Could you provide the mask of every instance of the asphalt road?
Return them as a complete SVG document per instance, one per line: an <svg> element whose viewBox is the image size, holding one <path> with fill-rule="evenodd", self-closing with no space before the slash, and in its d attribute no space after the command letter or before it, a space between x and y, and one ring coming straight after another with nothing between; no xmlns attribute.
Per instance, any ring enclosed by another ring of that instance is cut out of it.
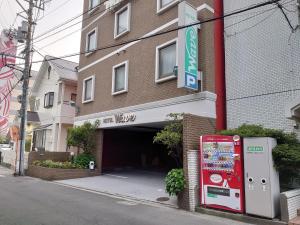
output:
<svg viewBox="0 0 300 225"><path fill-rule="evenodd" d="M111 197L66 187L53 183L27 177L12 177L5 172L0 166L0 225L245 225L247 224L225 219L196 213L191 213L162 206L155 206Z"/></svg>

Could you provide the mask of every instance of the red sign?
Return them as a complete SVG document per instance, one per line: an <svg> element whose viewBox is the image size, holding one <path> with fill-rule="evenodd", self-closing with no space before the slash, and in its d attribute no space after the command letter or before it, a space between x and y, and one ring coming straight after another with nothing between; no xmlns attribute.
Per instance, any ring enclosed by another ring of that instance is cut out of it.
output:
<svg viewBox="0 0 300 225"><path fill-rule="evenodd" d="M200 166L201 204L208 207L243 213L244 211L244 201L243 178L242 151L242 145L239 137L215 135L206 135L200 137Z"/></svg>
<svg viewBox="0 0 300 225"><path fill-rule="evenodd" d="M0 51L3 55L0 59L0 135L4 135L8 134L10 102L12 89L12 85L14 78L14 74L13 76L14 70L6 64L15 64L16 46L16 41L13 36L9 31L2 31L0 38Z"/></svg>

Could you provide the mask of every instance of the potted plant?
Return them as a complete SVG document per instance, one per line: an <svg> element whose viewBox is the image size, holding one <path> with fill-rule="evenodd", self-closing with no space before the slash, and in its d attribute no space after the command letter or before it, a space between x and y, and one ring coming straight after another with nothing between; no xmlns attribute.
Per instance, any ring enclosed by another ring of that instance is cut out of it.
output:
<svg viewBox="0 0 300 225"><path fill-rule="evenodd" d="M178 203L179 207L182 202L183 192L185 188L186 184L183 169L171 169L173 170L169 171L165 179L166 188L166 192L170 195L168 196L177 196L178 198Z"/></svg>

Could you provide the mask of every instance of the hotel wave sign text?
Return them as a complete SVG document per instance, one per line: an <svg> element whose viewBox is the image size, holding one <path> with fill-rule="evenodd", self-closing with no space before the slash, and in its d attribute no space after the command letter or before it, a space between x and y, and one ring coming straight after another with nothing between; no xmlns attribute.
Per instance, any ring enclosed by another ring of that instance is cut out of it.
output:
<svg viewBox="0 0 300 225"><path fill-rule="evenodd" d="M133 113L126 114L120 113L118 114L116 114L110 117L109 117L102 119L102 123L105 124L113 124L111 123L121 124L133 122L136 120L136 115Z"/></svg>
<svg viewBox="0 0 300 225"><path fill-rule="evenodd" d="M178 88L185 88L195 90L199 90L198 83L198 25L187 27L183 29L179 30L178 39ZM179 26L185 26L193 24L198 22L197 15L197 10L190 5L186 2L181 2L179 5Z"/></svg>

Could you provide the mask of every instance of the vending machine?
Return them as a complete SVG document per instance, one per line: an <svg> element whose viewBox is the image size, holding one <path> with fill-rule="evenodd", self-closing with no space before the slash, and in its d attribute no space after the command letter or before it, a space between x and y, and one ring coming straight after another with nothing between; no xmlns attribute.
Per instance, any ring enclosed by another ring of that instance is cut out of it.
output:
<svg viewBox="0 0 300 225"><path fill-rule="evenodd" d="M200 137L200 186L201 204L208 207L240 213L244 213L244 196L242 150L242 144L239 136L206 135Z"/></svg>

